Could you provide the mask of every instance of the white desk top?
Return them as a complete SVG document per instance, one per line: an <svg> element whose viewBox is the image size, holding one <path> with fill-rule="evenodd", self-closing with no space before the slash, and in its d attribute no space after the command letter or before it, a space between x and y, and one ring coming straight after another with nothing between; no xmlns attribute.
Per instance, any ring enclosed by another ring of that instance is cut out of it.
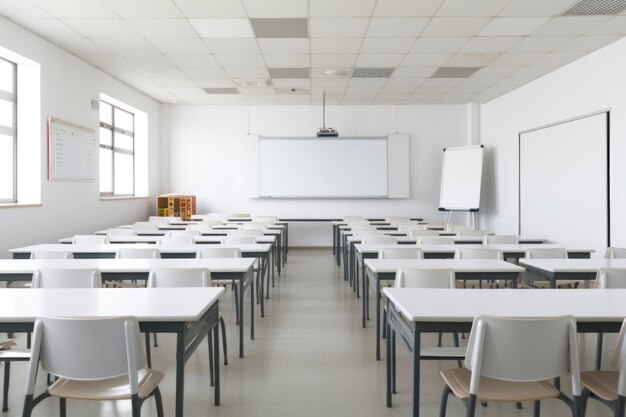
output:
<svg viewBox="0 0 626 417"><path fill-rule="evenodd" d="M150 235L122 236L115 236L109 236L110 243L156 243L160 236ZM193 238L198 243L219 243L227 236L219 236L204 235ZM263 236L255 236L257 243L274 243L277 237L273 235L265 235ZM58 243L71 244L73 238L71 237L58 239Z"/></svg>
<svg viewBox="0 0 626 417"><path fill-rule="evenodd" d="M558 316L572 314L579 321L592 321L596 320L621 322L626 316L626 289L601 290L597 289L560 289L556 291L552 289L426 289L404 288L384 288L383 292L396 306L403 316L410 321L428 321L432 322L449 321L472 321L477 315L488 315L514 317L525 317Z"/></svg>
<svg viewBox="0 0 626 417"><path fill-rule="evenodd" d="M360 253L377 253L380 249L401 248L420 248L426 253L452 253L459 249L497 249L505 252L524 252L529 249L536 249L560 248L564 245L552 244L490 244L486 245L478 244L455 245L443 244L420 245L414 244L392 245L388 244L382 245L373 245L355 244L356 251ZM566 248L568 252L589 253L595 252L595 249L573 248Z"/></svg>
<svg viewBox="0 0 626 417"><path fill-rule="evenodd" d="M520 259L520 265L525 266L527 265L553 273L572 272L595 272L599 269L604 268L613 268L626 269L626 259L612 259L593 258L589 259Z"/></svg>
<svg viewBox="0 0 626 417"><path fill-rule="evenodd" d="M456 272L475 272L496 273L500 272L505 273L516 273L524 272L524 268L505 261L497 260L456 259L422 259L412 260L390 259L368 259L364 261L366 266L374 273L393 273L402 268L448 268L452 269Z"/></svg>
<svg viewBox="0 0 626 417"><path fill-rule="evenodd" d="M119 249L123 248L138 249L159 249L161 253L194 253L208 246L200 244L188 245L167 245L145 244L140 243L122 244L59 244L42 244L10 249L9 253L22 253L26 252L30 253L34 250L51 251L59 251L95 253L114 253ZM211 247L230 248L240 248L242 253L251 252L268 252L271 248L271 244L243 244L239 245L214 245Z"/></svg>
<svg viewBox="0 0 626 417"><path fill-rule="evenodd" d="M210 288L141 288L127 289L121 288L105 289L3 289L0 293L0 322L33 322L36 317L46 316L67 317L88 317L135 316L140 321L196 321L216 302L224 291L224 288L212 287Z"/></svg>
<svg viewBox="0 0 626 417"><path fill-rule="evenodd" d="M252 269L255 260L251 258L217 258L187 259L182 258L166 259L130 259L97 258L93 259L0 259L0 275L5 274L31 273L38 269L73 268L79 269L88 268L97 268L103 272L118 273L129 273L148 272L153 269L166 268L208 268L211 272L234 273L244 273Z"/></svg>

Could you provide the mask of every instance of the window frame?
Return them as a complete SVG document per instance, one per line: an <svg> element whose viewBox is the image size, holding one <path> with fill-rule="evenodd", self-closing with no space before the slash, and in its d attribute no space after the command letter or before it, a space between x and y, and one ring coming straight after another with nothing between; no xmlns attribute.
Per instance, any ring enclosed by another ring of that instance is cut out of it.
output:
<svg viewBox="0 0 626 417"><path fill-rule="evenodd" d="M100 119L99 124L100 129L108 129L111 133L111 145L104 145L99 139L99 150L104 149L111 151L111 191L103 192L100 188L100 196L105 198L126 197L133 197L136 195L135 184L136 169L135 152L136 147L135 138L136 123L135 122L135 114L128 110L102 99L99 101L111 107L111 124L104 122ZM116 151L118 153L132 156L132 193L116 193L115 186L115 175L116 171L115 162ZM115 116L116 110L128 113L132 118L132 132L121 128L116 125ZM132 138L132 151L126 149L115 147L115 138L117 132ZM103 162L99 157L99 163Z"/></svg>
<svg viewBox="0 0 626 417"><path fill-rule="evenodd" d="M8 199L4 199L0 198L0 204L9 204L17 202L17 150L18 146L17 139L17 112L18 108L17 103L17 97L18 93L17 88L17 63L14 62L0 56L0 60L7 62L12 66L13 78L13 93L4 90L0 90L0 100L10 102L13 108L13 127L0 126L0 134L6 135L12 137L13 145L12 172L13 170L12 198Z"/></svg>

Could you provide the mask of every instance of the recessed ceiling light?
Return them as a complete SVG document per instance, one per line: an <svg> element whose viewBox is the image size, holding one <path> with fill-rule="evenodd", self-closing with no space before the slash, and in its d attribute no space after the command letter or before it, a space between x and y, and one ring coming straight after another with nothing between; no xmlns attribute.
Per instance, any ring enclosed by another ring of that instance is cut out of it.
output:
<svg viewBox="0 0 626 417"><path fill-rule="evenodd" d="M234 80L237 85L244 87L267 87L269 84L267 79L250 79L246 80L240 79L236 79L238 80Z"/></svg>
<svg viewBox="0 0 626 417"><path fill-rule="evenodd" d="M343 77L348 75L348 71L344 69L336 68L329 68L322 71L322 72L325 76L334 77Z"/></svg>

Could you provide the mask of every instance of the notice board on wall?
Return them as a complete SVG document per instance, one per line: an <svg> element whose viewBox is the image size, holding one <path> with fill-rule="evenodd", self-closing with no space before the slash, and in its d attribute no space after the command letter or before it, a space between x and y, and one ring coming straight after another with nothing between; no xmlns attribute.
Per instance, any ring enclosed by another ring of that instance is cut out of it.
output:
<svg viewBox="0 0 626 417"><path fill-rule="evenodd" d="M77 181L90 181L94 179L96 174L96 140L95 131L91 129L54 118L49 118L48 123L48 180L54 180Z"/></svg>

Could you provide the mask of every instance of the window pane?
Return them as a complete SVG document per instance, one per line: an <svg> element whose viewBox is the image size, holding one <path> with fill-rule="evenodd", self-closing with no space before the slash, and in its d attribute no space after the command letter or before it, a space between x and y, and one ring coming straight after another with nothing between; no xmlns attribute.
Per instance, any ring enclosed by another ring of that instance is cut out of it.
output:
<svg viewBox="0 0 626 417"><path fill-rule="evenodd" d="M101 101L100 102L100 121L106 123L110 125L112 124L112 107L108 103Z"/></svg>
<svg viewBox="0 0 626 417"><path fill-rule="evenodd" d="M117 152L115 154L115 194L133 194L134 186L134 178L133 174L134 170L133 163L133 156Z"/></svg>
<svg viewBox="0 0 626 417"><path fill-rule="evenodd" d="M5 135L0 135L0 200L14 200L14 195L13 191L14 183L14 142L13 137Z"/></svg>
<svg viewBox="0 0 626 417"><path fill-rule="evenodd" d="M134 131L134 118L132 114L118 108L115 108L115 127L131 132Z"/></svg>
<svg viewBox="0 0 626 417"><path fill-rule="evenodd" d="M108 129L104 128L100 128L100 144L103 145L107 145L112 146L112 131Z"/></svg>
<svg viewBox="0 0 626 417"><path fill-rule="evenodd" d="M15 64L9 62L3 59L0 59L0 90L6 91L14 94L14 72Z"/></svg>
<svg viewBox="0 0 626 417"><path fill-rule="evenodd" d="M0 99L0 126L14 127L14 103Z"/></svg>
<svg viewBox="0 0 626 417"><path fill-rule="evenodd" d="M100 148L99 157L100 188L100 193L113 193L112 184L112 151L107 149Z"/></svg>
<svg viewBox="0 0 626 417"><path fill-rule="evenodd" d="M116 150L118 148L133 151L134 147L133 146L133 138L134 137L115 132L115 146Z"/></svg>

